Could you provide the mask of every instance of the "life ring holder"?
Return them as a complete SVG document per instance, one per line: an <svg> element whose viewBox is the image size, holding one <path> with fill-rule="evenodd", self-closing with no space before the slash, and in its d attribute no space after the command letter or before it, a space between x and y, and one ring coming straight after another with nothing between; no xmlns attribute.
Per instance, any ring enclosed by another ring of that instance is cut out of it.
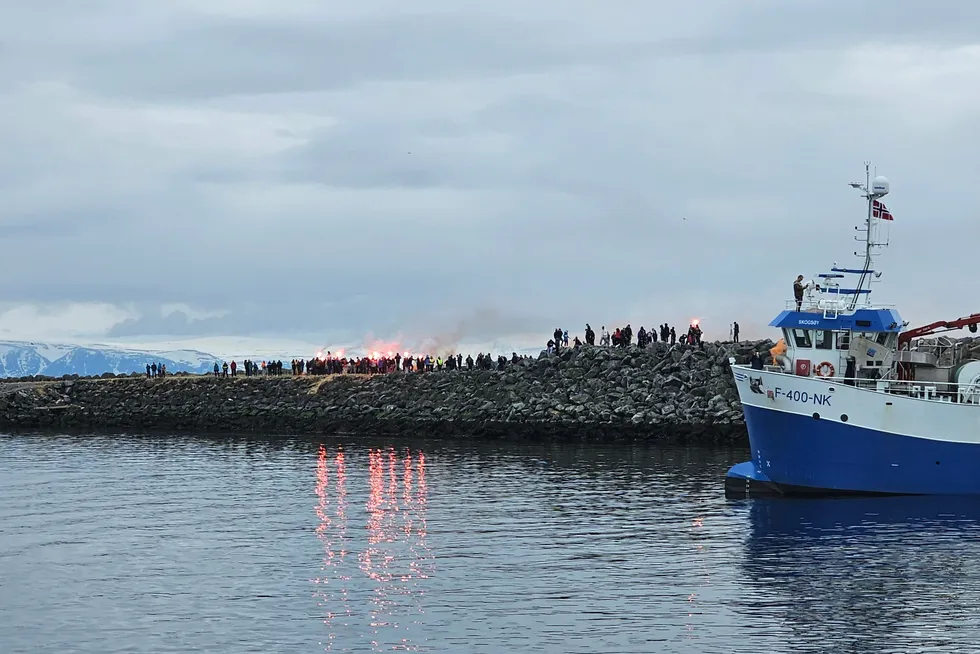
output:
<svg viewBox="0 0 980 654"><path fill-rule="evenodd" d="M835 369L832 363L825 361L813 368L813 372L815 376L823 378L833 377L835 373Z"/></svg>

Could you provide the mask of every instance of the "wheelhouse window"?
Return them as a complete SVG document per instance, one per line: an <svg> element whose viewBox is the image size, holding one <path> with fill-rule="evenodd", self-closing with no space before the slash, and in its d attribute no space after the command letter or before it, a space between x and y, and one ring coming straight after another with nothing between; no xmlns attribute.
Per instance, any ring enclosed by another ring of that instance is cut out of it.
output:
<svg viewBox="0 0 980 654"><path fill-rule="evenodd" d="M815 345L816 349L828 350L833 349L833 336L834 332L830 330L815 330Z"/></svg>
<svg viewBox="0 0 980 654"><path fill-rule="evenodd" d="M798 329L793 329L792 332L793 340L797 348L811 348L812 344L810 330Z"/></svg>
<svg viewBox="0 0 980 654"><path fill-rule="evenodd" d="M878 332L875 339L878 344L883 345L887 345L891 334L888 332Z"/></svg>
<svg viewBox="0 0 980 654"><path fill-rule="evenodd" d="M850 338L851 334L849 330L843 330L837 332L837 348L841 350L845 350L849 348L850 342Z"/></svg>

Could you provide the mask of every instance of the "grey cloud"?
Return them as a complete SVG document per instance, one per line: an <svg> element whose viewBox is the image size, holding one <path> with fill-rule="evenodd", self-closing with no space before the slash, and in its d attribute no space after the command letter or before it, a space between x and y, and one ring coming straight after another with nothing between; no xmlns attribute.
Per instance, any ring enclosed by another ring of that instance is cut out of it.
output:
<svg viewBox="0 0 980 654"><path fill-rule="evenodd" d="M351 311L373 311L376 307L366 298L350 298L347 302L335 305L309 304L304 306L302 314L297 315L296 308L277 304L263 307L246 307L224 316L193 319L182 311L174 311L163 317L158 311L149 310L138 318L126 319L113 326L105 335L110 339L124 339L136 337L197 338L232 334L285 335L336 343L378 340L389 342L397 340L406 347L451 348L466 342L489 342L508 334L532 333L548 322L548 317L524 311L516 313L494 306L458 308L442 306L425 315L413 314L401 306L402 316L386 316L383 312L370 322L348 321L340 328L336 327L337 317Z"/></svg>
<svg viewBox="0 0 980 654"><path fill-rule="evenodd" d="M454 125L450 121L394 124L387 122L367 120L345 124L326 130L306 146L298 148L285 160L282 170L285 178L293 181L318 183L347 188L407 187L473 189L497 187L513 174L513 162L494 161L474 150L469 154L464 153L467 143L479 136L480 132Z"/></svg>
<svg viewBox="0 0 980 654"><path fill-rule="evenodd" d="M844 186L867 155L879 158L895 182L896 235L940 252L943 238L906 222L953 197L953 212L967 213L970 200L956 191L976 166L968 123L911 125L899 115L900 99L857 97L853 89L829 90L816 83L841 74L835 50L859 43L968 42L978 22L969 2L922 14L921 3L857 4L835 1L817 3L712 3L702 22L680 21L653 4L632 4L635 22L649 22L648 35L583 4L559 17L534 6L510 17L470 16L457 2L455 14L346 19L270 17L248 20L186 14L155 26L144 20L125 38L126 14L103 9L106 28L66 15L66 25L97 30L97 39L56 26L58 41L31 43L28 30L0 54L0 108L0 234L8 240L0 292L11 302L101 301L139 306L142 316L116 325L107 336L289 334L417 334L452 340L461 332L475 339L591 322L594 327L638 315L646 323L711 315L715 322L774 309L793 275L844 258L853 248L848 230L860 208ZM175 301L228 314L196 322L177 312L161 319L158 307ZM959 161L961 170L947 180L946 161ZM912 291L917 283L898 270L894 276ZM185 130L193 121L211 121L206 129ZM32 87L55 78L71 84Z"/></svg>
<svg viewBox="0 0 980 654"><path fill-rule="evenodd" d="M322 320L331 313L321 305L308 303L302 306L302 313L295 304L291 306L279 300L258 306L235 307L227 315L194 319L182 311L174 311L163 317L153 304L143 304L144 313L137 318L128 318L114 325L106 334L106 338L121 339L141 336L162 337L207 337L234 334L276 334L281 335L301 332L315 333L322 324ZM370 328L370 325L357 325L358 331Z"/></svg>
<svg viewBox="0 0 980 654"><path fill-rule="evenodd" d="M789 3L779 0L765 0L761 2L726 4L721 20L694 35L652 37L635 45L632 50L636 58L651 57L681 58L686 57L713 57L739 55L774 55L836 50L857 44L872 43L885 45L940 44L948 46L974 44L980 34L980 6L955 0L945 0L925 6L917 0L901 0L887 3L844 0L802 0ZM705 14L713 11L705 6Z"/></svg>
<svg viewBox="0 0 980 654"><path fill-rule="evenodd" d="M514 21L484 19L476 23L459 16L398 16L348 21L253 20L211 19L183 28L153 42L110 48L84 57L76 66L77 81L84 87L109 95L123 94L153 99L204 98L233 94L272 93L350 88L370 82L398 80L436 80L476 74L510 74L546 70L555 66L587 61L588 53L549 44L548 36Z"/></svg>
<svg viewBox="0 0 980 654"><path fill-rule="evenodd" d="M206 318L198 320L192 320L185 312L175 311L165 316L151 313L142 315L138 318L128 318L114 325L105 335L109 338L121 338L145 335L166 335L178 337L211 335L223 333L227 333L228 324L224 318Z"/></svg>
<svg viewBox="0 0 980 654"><path fill-rule="evenodd" d="M791 3L770 0L746 5L745 10L734 14L725 29L749 50L774 45L793 48L830 48L849 43L876 42L899 44L912 42L953 44L974 42L980 31L980 6L955 0L943 0L926 5L916 0L900 0L896 2L852 2L848 0L807 0Z"/></svg>

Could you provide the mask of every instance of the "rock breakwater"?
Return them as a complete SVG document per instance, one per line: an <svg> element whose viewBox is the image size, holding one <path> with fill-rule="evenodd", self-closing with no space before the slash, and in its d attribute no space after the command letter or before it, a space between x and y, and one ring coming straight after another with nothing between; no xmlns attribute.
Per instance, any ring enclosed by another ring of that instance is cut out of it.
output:
<svg viewBox="0 0 980 654"><path fill-rule="evenodd" d="M131 377L8 382L0 385L0 426L9 429L101 429L291 433L363 433L397 435L475 436L537 438L683 438L718 441L744 438L744 422L728 367L729 356L746 362L753 351L769 351L771 340L740 344L705 344L703 348L662 343L646 348L584 347L509 364L500 370L466 370L373 376L216 378L197 376L181 376L158 379Z"/></svg>

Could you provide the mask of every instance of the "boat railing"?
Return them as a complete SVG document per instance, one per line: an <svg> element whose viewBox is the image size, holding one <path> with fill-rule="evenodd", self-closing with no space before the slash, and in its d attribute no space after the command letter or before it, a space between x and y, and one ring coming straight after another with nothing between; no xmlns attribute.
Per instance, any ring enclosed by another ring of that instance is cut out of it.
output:
<svg viewBox="0 0 980 654"><path fill-rule="evenodd" d="M804 298L799 304L799 308L796 299L789 299L784 302L784 309L792 311L800 311L812 313L823 313L828 311L845 314L850 312L846 303L846 299L842 296L839 300L832 298ZM862 305L858 308L893 309L898 305L875 302L872 306Z"/></svg>
<svg viewBox="0 0 980 654"><path fill-rule="evenodd" d="M899 380L889 374L888 378L871 379L859 377L854 378L836 377L825 378L819 380L829 384L846 385L867 390L941 402L980 404L980 383L964 383L917 380ZM777 366L766 365L763 369L767 372L792 377L797 377L792 372L788 372ZM752 370L747 365L736 366L742 368L751 375Z"/></svg>
<svg viewBox="0 0 980 654"><path fill-rule="evenodd" d="M963 383L922 380L903 380L890 378L876 380L858 379L854 380L854 385L863 388L869 388L879 392L909 396L915 398L945 402L951 402L980 404L980 384L974 383ZM842 383L846 383L851 380L834 379Z"/></svg>
<svg viewBox="0 0 980 654"><path fill-rule="evenodd" d="M822 312L823 309L816 300L804 299L798 303L795 299L786 300L784 304L784 309L797 311Z"/></svg>

